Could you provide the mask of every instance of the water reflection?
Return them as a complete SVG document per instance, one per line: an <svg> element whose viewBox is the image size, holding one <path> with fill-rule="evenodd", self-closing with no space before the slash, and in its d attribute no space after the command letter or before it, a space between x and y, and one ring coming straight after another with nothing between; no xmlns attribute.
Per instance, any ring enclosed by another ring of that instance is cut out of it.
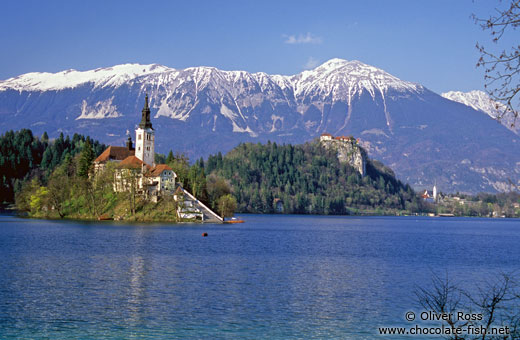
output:
<svg viewBox="0 0 520 340"><path fill-rule="evenodd" d="M128 289L126 294L128 310L125 314L124 323L130 327L134 327L143 324L145 317L145 301L147 293L148 274L152 265L153 235L153 228L142 227L131 231L133 239L129 251L129 262L130 264L127 275L125 275L127 282L123 283Z"/></svg>
<svg viewBox="0 0 520 340"><path fill-rule="evenodd" d="M130 269L130 290L128 294L129 312L129 317L125 321L132 325L136 325L142 320L143 312L144 289L145 271L144 269L145 265L143 257L138 255L134 255L132 259L132 263Z"/></svg>

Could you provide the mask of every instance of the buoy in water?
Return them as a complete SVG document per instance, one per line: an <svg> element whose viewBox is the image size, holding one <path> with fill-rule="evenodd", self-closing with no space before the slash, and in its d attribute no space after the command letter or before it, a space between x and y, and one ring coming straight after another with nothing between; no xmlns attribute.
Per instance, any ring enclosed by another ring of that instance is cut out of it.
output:
<svg viewBox="0 0 520 340"><path fill-rule="evenodd" d="M207 234L209 233L206 232L202 233L203 238L204 237L207 237L209 235Z"/></svg>

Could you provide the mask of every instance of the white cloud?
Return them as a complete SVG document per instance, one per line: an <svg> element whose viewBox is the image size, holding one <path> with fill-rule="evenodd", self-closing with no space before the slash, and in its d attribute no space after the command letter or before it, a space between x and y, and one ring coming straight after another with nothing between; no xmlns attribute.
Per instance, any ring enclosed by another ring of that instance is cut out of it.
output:
<svg viewBox="0 0 520 340"><path fill-rule="evenodd" d="M320 44L322 41L321 37L319 37L312 35L309 31L306 35L300 34L296 36L297 35L283 35L284 39L285 37L284 43L289 44Z"/></svg>
<svg viewBox="0 0 520 340"><path fill-rule="evenodd" d="M312 57L309 57L307 61L304 65L304 69L312 69L318 66L320 61Z"/></svg>

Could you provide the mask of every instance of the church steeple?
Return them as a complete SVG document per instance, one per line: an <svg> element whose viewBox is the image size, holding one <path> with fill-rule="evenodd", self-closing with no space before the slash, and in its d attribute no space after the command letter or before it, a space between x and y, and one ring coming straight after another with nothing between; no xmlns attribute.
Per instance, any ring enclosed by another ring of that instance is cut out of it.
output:
<svg viewBox="0 0 520 340"><path fill-rule="evenodd" d="M142 119L136 131L136 139L135 156L142 161L150 166L154 166L155 144L154 146L155 137L154 135L155 133L150 120L150 110L149 106L148 95L146 94L144 107L142 111Z"/></svg>
<svg viewBox="0 0 520 340"><path fill-rule="evenodd" d="M148 128L153 129L152 126L150 119L150 110L149 105L148 96L146 93L145 100L145 105L142 111L142 119L139 125L139 127L143 129L147 129Z"/></svg>

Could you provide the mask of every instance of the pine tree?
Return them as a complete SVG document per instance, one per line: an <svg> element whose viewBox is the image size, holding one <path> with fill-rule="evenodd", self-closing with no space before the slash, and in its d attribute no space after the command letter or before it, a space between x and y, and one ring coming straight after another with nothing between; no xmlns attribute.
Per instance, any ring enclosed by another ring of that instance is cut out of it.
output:
<svg viewBox="0 0 520 340"><path fill-rule="evenodd" d="M174 155L173 154L172 150L170 150L167 156L166 160L166 164L171 164L175 159Z"/></svg>
<svg viewBox="0 0 520 340"><path fill-rule="evenodd" d="M94 154L90 140L91 139L87 137L86 141L83 147L79 161L78 168L78 176L84 178L88 178L90 168L92 163L95 158L95 154Z"/></svg>

